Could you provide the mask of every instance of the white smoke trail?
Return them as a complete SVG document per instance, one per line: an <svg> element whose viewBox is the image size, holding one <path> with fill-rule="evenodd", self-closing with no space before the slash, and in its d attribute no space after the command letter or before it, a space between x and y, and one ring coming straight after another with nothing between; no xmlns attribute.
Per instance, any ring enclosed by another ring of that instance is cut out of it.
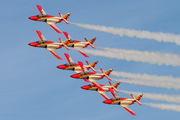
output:
<svg viewBox="0 0 180 120"><path fill-rule="evenodd" d="M145 73L144 74L134 73L130 73L115 71L114 71L110 74L118 77L121 77L133 79L146 80L158 81L167 82L165 81L173 82L177 82L177 84L180 83L180 77L175 78L169 75L170 76L161 76L153 75L149 75Z"/></svg>
<svg viewBox="0 0 180 120"><path fill-rule="evenodd" d="M163 94L149 93L144 93L143 91L143 98L146 98L154 100L166 101L169 102L180 103L180 95L173 95ZM138 92L128 91L122 90L118 90L118 91L129 94L133 94L133 95L137 96L141 94L142 94L142 92Z"/></svg>
<svg viewBox="0 0 180 120"><path fill-rule="evenodd" d="M122 82L132 84L142 85L149 86L158 87L170 89L172 88L176 90L180 89L180 84L179 84L172 82L168 82L154 81L153 82L148 80L147 81L134 79L129 80L131 79L111 79L115 81Z"/></svg>
<svg viewBox="0 0 180 120"><path fill-rule="evenodd" d="M129 37L136 37L142 39L153 39L159 42L166 42L177 43L175 44L180 45L180 35L178 35L171 33L154 32L147 31L143 30L136 30L132 29L118 28L108 27L97 25L84 24L69 22L72 24L76 25L76 26L88 29L94 30L101 31L109 33L116 35L119 35L121 38L124 34L125 35Z"/></svg>
<svg viewBox="0 0 180 120"><path fill-rule="evenodd" d="M151 107L160 109L164 110L167 109L165 110L170 110L178 112L180 112L180 105L172 104L161 104L147 103L141 103L147 105Z"/></svg>
<svg viewBox="0 0 180 120"><path fill-rule="evenodd" d="M162 65L162 64L174 66L180 66L180 55L178 55L171 53L152 52L146 51L131 50L121 49L117 49L117 51L114 50L116 49L110 50L109 49L111 48L103 48L109 50L107 51L95 50L85 49L81 49L81 51L82 51L89 54L97 56L102 56L110 58L123 59L127 60L128 61L132 60L138 62L147 62L151 64L155 64Z"/></svg>

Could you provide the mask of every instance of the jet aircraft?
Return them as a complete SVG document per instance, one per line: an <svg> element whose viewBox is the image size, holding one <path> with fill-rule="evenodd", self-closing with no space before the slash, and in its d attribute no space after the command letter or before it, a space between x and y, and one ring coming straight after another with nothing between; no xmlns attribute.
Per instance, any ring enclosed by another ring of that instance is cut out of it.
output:
<svg viewBox="0 0 180 120"><path fill-rule="evenodd" d="M90 72L86 70L82 62L80 61L78 61L78 62L81 67L83 71L84 72L77 73L70 76L73 78L80 79L84 79L86 82L88 80L92 82L99 90L103 91L105 90L101 88L101 87L97 82L97 80L99 80L103 78L105 75L110 81L111 79L110 80L109 76L113 69L111 69L104 73L103 69L101 68L100 68L103 74L98 73L93 69L94 72Z"/></svg>
<svg viewBox="0 0 180 120"><path fill-rule="evenodd" d="M67 13L66 15L62 16L61 13L59 13L60 17L49 15L45 13L45 12L40 5L37 5L37 7L39 10L41 14L42 15L38 15L29 17L29 19L36 21L39 21L48 23L57 33L61 33L61 32L55 25L55 23L60 23L62 20L68 24L69 24L67 21L67 20L71 14L72 13Z"/></svg>
<svg viewBox="0 0 180 120"><path fill-rule="evenodd" d="M86 42L79 41L77 40L73 40L67 32L63 31L64 34L69 41L70 42L66 45L69 47L78 48L84 48L88 46L89 44L92 48L96 49L95 48L93 45L94 41L95 43L96 38L97 37L95 37L88 41L85 37L84 40L85 38Z"/></svg>
<svg viewBox="0 0 180 120"><path fill-rule="evenodd" d="M99 90L94 84L85 85L81 87L82 89L95 91L99 92L102 96L108 98L106 94L104 93L110 91L114 97L118 97L116 93L115 94L115 90L118 94L119 93L116 88L119 86L120 82L115 83L117 84L112 85L110 81L109 82L111 86L100 84L99 84L102 89L104 90L104 92Z"/></svg>
<svg viewBox="0 0 180 120"><path fill-rule="evenodd" d="M103 97L107 100L103 101L103 103L108 104L115 104L120 105L133 115L137 115L127 106L134 104L134 102L136 102L140 105L143 105L139 102L143 95L143 94L140 95L135 98L132 94L131 95L133 99L125 98L121 97L117 97L109 99L107 96Z"/></svg>
<svg viewBox="0 0 180 120"><path fill-rule="evenodd" d="M68 50L70 49L66 46L69 41L67 40L63 42L59 37L60 43L55 42L46 40L45 38L40 31L36 30L37 33L41 40L42 41L38 41L29 43L30 46L44 48L48 49L49 51L59 59L62 60L62 58L56 53L55 49L58 49L62 47L63 46Z"/></svg>
<svg viewBox="0 0 180 120"><path fill-rule="evenodd" d="M57 66L57 68L65 70L72 70L76 72L76 73L83 72L79 64L78 63L74 63L70 56L68 55L70 54L64 53L69 63ZM96 65L98 62L99 61L96 61L91 64L90 65L88 61L86 61L88 65L85 66L86 69L90 69L89 68L93 69Z"/></svg>

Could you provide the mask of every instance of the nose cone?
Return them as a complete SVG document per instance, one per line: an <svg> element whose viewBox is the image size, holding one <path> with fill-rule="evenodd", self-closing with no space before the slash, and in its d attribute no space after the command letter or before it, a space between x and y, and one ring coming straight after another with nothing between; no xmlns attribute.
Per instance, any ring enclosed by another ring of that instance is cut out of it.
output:
<svg viewBox="0 0 180 120"><path fill-rule="evenodd" d="M39 46L38 45L36 42L32 42L27 45L29 45L35 47Z"/></svg>
<svg viewBox="0 0 180 120"><path fill-rule="evenodd" d="M88 85L85 85L81 87L82 89L89 90L89 89Z"/></svg>
<svg viewBox="0 0 180 120"><path fill-rule="evenodd" d="M39 19L35 16L32 16L28 18L32 20L36 20Z"/></svg>
<svg viewBox="0 0 180 120"><path fill-rule="evenodd" d="M74 74L69 77L75 78L79 78L79 75L78 74Z"/></svg>
<svg viewBox="0 0 180 120"><path fill-rule="evenodd" d="M111 104L111 101L110 100L106 100L102 102L106 104Z"/></svg>
<svg viewBox="0 0 180 120"><path fill-rule="evenodd" d="M65 66L64 65L60 65L56 67L60 69L65 69Z"/></svg>

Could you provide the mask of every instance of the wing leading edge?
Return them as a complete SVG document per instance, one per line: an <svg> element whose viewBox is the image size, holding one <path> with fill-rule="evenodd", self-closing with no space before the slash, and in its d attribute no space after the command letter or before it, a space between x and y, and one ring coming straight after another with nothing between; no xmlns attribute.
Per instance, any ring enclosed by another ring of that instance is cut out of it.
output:
<svg viewBox="0 0 180 120"><path fill-rule="evenodd" d="M48 48L47 48L52 54L60 60L63 60L56 52L55 50L51 48L52 49Z"/></svg>
<svg viewBox="0 0 180 120"><path fill-rule="evenodd" d="M48 22L47 22L56 32L61 34L62 32L56 27L54 23Z"/></svg>
<svg viewBox="0 0 180 120"><path fill-rule="evenodd" d="M39 10L41 14L47 14L45 12L40 5L37 5L37 7Z"/></svg>
<svg viewBox="0 0 180 120"><path fill-rule="evenodd" d="M127 111L133 115L137 115L126 105L120 105L127 110Z"/></svg>

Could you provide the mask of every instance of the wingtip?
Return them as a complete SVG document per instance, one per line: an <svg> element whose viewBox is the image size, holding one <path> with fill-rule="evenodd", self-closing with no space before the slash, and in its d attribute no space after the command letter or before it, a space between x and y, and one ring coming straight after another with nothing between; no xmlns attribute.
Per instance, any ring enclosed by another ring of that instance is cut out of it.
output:
<svg viewBox="0 0 180 120"><path fill-rule="evenodd" d="M60 60L64 60L60 57L56 57Z"/></svg>

